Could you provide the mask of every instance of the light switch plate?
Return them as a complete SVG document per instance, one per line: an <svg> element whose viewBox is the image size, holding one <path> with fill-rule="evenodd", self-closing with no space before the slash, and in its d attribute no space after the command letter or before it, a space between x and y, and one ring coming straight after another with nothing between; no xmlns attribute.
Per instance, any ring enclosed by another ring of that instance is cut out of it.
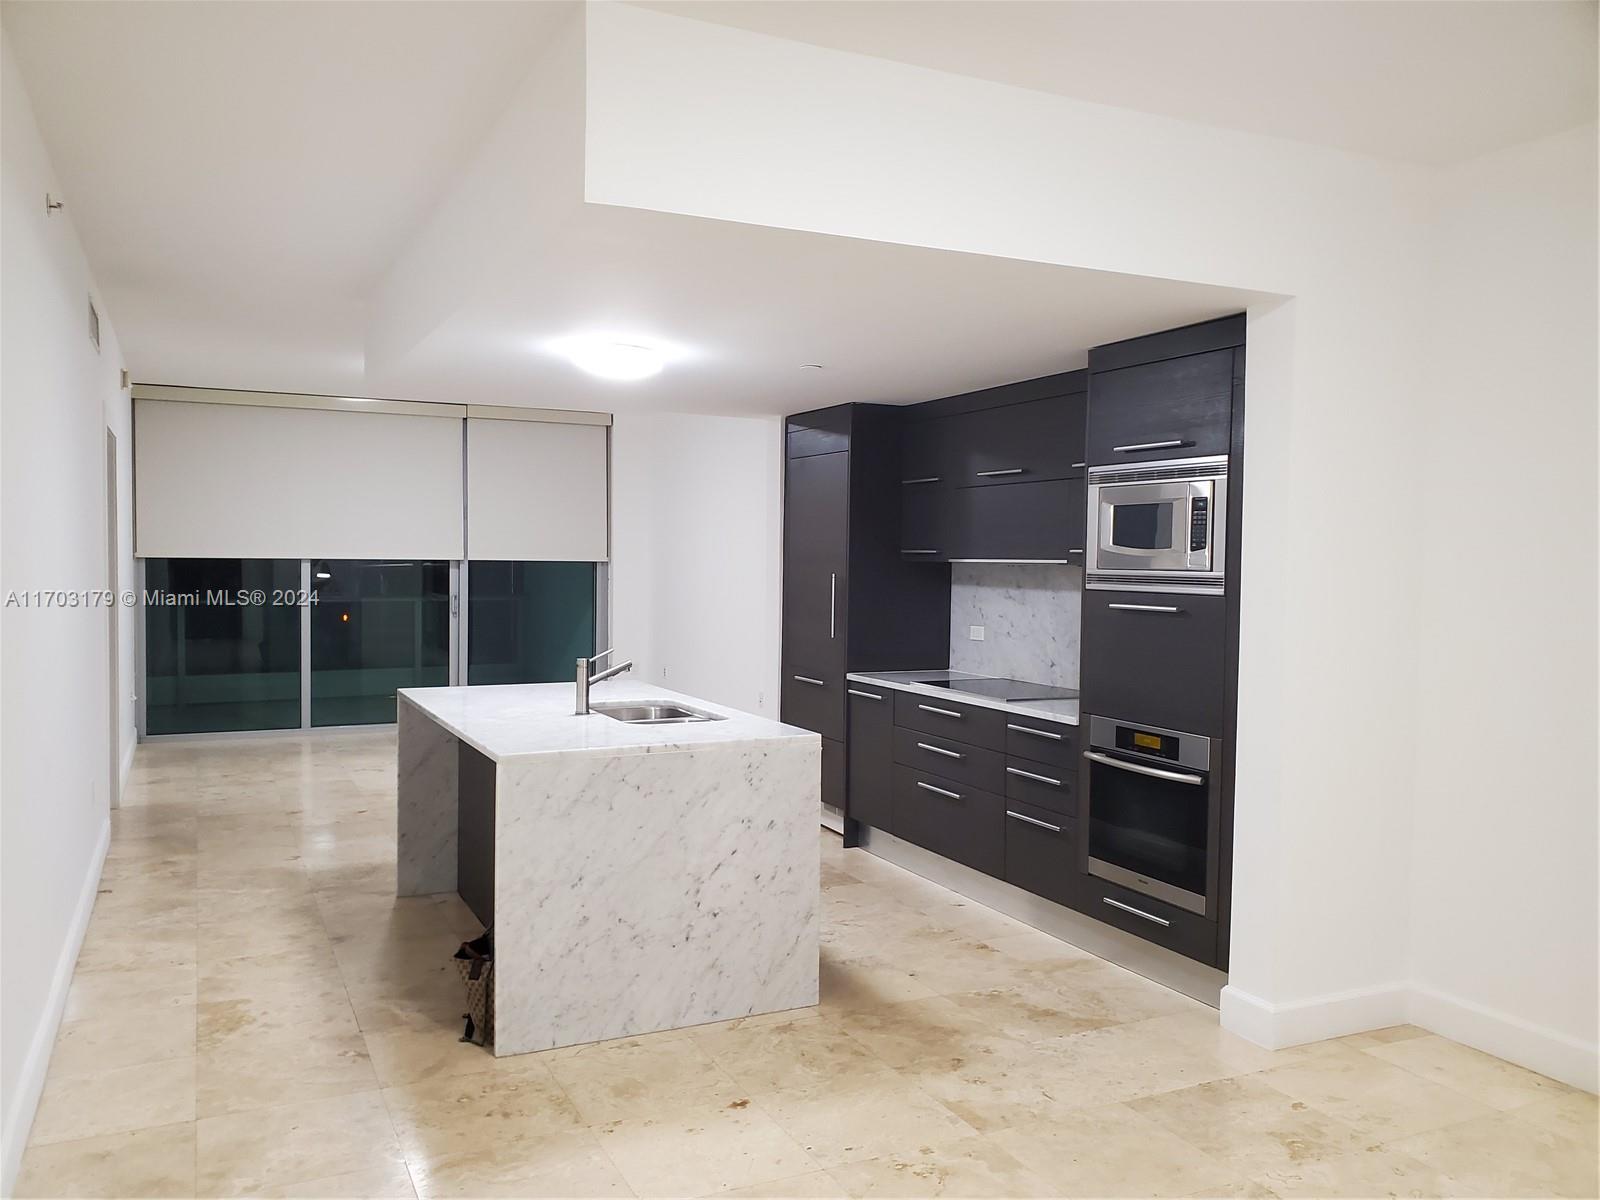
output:
<svg viewBox="0 0 1600 1200"><path fill-rule="evenodd" d="M981 641L985 640L985 627L981 625L971 625L969 628L969 640L977 641Z"/></svg>

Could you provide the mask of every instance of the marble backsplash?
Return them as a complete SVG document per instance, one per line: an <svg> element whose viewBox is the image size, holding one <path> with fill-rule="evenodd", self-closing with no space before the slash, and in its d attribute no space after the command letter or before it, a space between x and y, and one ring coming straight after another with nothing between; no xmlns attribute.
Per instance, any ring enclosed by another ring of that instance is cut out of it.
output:
<svg viewBox="0 0 1600 1200"><path fill-rule="evenodd" d="M952 564L950 668L972 673L1077 688L1079 676L1079 637L1083 574L1081 567L1060 564L956 563ZM984 626L984 641L969 639L969 626Z"/></svg>

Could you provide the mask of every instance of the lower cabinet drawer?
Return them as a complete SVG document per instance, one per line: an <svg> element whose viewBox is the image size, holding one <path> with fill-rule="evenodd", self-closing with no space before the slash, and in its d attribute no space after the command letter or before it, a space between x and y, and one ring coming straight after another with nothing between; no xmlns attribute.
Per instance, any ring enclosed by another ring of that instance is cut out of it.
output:
<svg viewBox="0 0 1600 1200"><path fill-rule="evenodd" d="M894 732L894 758L898 763L989 791L1001 792L1005 785L1004 757L1000 752L971 745L967 743L914 729L896 728Z"/></svg>
<svg viewBox="0 0 1600 1200"><path fill-rule="evenodd" d="M1064 767L1009 757L1005 759L1004 792L1008 800L1039 805L1063 816L1076 816L1077 766Z"/></svg>
<svg viewBox="0 0 1600 1200"><path fill-rule="evenodd" d="M783 667L780 695L780 715L782 721L820 734L823 738L841 741L845 738L845 682L840 671L786 662Z"/></svg>
<svg viewBox="0 0 1600 1200"><path fill-rule="evenodd" d="M1078 862L1076 822L1051 811L1015 801L1008 801L1005 816L1005 880L1034 894L1063 905L1075 906L1081 897L1083 876Z"/></svg>
<svg viewBox="0 0 1600 1200"><path fill-rule="evenodd" d="M1058 722L1006 714L1005 749L1008 755L1075 769L1078 764L1077 743L1078 727Z"/></svg>
<svg viewBox="0 0 1600 1200"><path fill-rule="evenodd" d="M896 836L992 876L1002 877L1004 869L1005 801L1001 796L897 763L894 776L893 830Z"/></svg>
<svg viewBox="0 0 1600 1200"><path fill-rule="evenodd" d="M1188 957L1215 966L1217 955L1217 925L1204 917L1094 876L1086 876L1081 912Z"/></svg>

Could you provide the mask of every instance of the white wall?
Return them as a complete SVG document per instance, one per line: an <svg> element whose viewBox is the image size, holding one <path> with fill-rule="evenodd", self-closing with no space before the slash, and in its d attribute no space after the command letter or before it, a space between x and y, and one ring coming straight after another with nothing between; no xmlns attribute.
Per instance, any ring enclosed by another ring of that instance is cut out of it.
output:
<svg viewBox="0 0 1600 1200"><path fill-rule="evenodd" d="M0 1101L3 1105L4 1189L9 1192L34 1112L76 953L94 898L108 833L112 784L108 724L108 619L105 610L7 607L0 609L0 921L7 966L0 984ZM72 227L70 207L47 217L45 191L60 193L9 50L0 44L0 461L0 594L36 589L84 590L105 588L104 437L108 424L118 432L123 486L128 482L129 404L119 385L120 354L109 319L101 307L102 348L97 354L87 335L87 304L94 287ZM133 609L121 613L124 746L132 745ZM132 587L131 532L124 504L122 586Z"/></svg>
<svg viewBox="0 0 1600 1200"><path fill-rule="evenodd" d="M1412 873L1444 872L1486 888L1503 859L1481 844L1467 861L1433 863L1434 843L1415 827L1413 797L1421 764L1418 644L1434 598L1417 545L1437 531L1407 521L1428 491L1417 465L1442 384L1426 345L1436 294L1430 245L1439 180L1432 171L969 79L618 5L589 6L586 198L599 202L1272 292L1286 298L1249 311L1247 442L1232 964L1223 1022L1267 1044L1285 1044L1403 1020L1413 1009ZM1593 863L1592 821L1566 806L1551 811L1550 838L1580 845L1578 865ZM1464 623L1492 636L1495 614L1458 572L1453 602L1474 614ZM1592 347L1561 342L1562 377L1593 368ZM1492 281L1472 277L1469 303L1495 309L1506 299ZM1559 1074L1592 1078L1593 1054L1578 1046ZM1549 936L1579 962L1594 951L1564 927ZM1572 483L1595 490L1592 460ZM1483 716L1512 719L1500 699ZM1592 562L1592 537L1574 555Z"/></svg>
<svg viewBox="0 0 1600 1200"><path fill-rule="evenodd" d="M612 432L613 641L619 658L633 658L638 679L775 718L778 712L781 540L782 423L778 418L618 414Z"/></svg>
<svg viewBox="0 0 1600 1200"><path fill-rule="evenodd" d="M1465 163L1441 175L1424 440L1419 447L1427 504L1420 595L1413 943L1419 1017L1432 1027L1561 1076L1564 1063L1595 1060L1597 955L1596 599L1596 129L1592 126Z"/></svg>

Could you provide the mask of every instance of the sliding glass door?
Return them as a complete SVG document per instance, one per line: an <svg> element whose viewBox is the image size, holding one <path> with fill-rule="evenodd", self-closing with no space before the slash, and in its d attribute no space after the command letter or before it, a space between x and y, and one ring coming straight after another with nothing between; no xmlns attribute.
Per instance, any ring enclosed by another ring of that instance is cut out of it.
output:
<svg viewBox="0 0 1600 1200"><path fill-rule="evenodd" d="M503 684L571 681L575 659L596 653L596 564L589 562L524 562L478 561L468 563L467 684Z"/></svg>
<svg viewBox="0 0 1600 1200"><path fill-rule="evenodd" d="M299 560L152 558L145 560L145 630L144 733L158 735L297 728L301 725L301 618L298 601L301 567Z"/></svg>
<svg viewBox="0 0 1600 1200"><path fill-rule="evenodd" d="M312 560L311 589L315 600L310 606L310 725L325 726L391 723L396 719L396 689L450 684L450 563L443 561L397 560Z"/></svg>

